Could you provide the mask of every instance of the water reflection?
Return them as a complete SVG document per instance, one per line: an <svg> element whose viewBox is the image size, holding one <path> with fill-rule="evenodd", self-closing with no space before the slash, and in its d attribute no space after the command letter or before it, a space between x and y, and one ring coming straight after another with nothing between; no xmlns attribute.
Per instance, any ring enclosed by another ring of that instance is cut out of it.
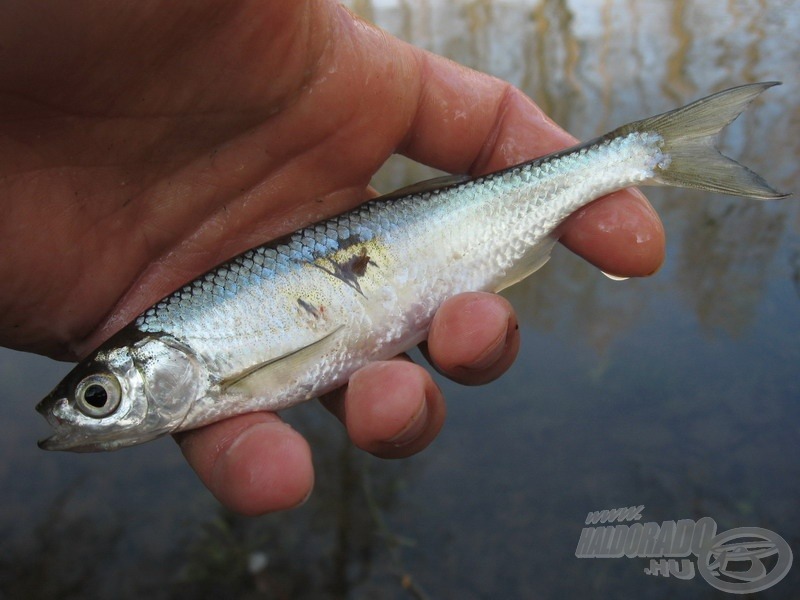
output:
<svg viewBox="0 0 800 600"><path fill-rule="evenodd" d="M0 580L4 596L10 598L70 598L91 597L105 566L97 557L109 556L116 550L123 533L121 514L99 514L95 511L81 511L76 498L82 491L81 482L75 482L56 493L48 509L35 520L27 521L27 534L24 538L6 536L0 555Z"/></svg>
<svg viewBox="0 0 800 600"><path fill-rule="evenodd" d="M770 273L767 267L779 250L785 227L785 218L781 211L771 209L763 204L727 201L704 205L686 219L680 253L677 259L678 269L676 280L686 301L694 310L703 326L725 328L731 333L739 333L755 319L759 302L766 289Z"/></svg>
<svg viewBox="0 0 800 600"><path fill-rule="evenodd" d="M791 252L789 259L790 266L792 273L792 279L795 289L795 290L800 298L800 249L796 249Z"/></svg>
<svg viewBox="0 0 800 600"><path fill-rule="evenodd" d="M636 561L578 561L573 552L587 511L643 503L651 520L714 517L722 528L759 525L783 534L800 557L798 440L800 338L800 202L762 203L684 191L648 190L664 219L669 242L665 269L649 280L613 282L562 250L541 273L508 291L523 324L523 354L509 375L487 388L467 389L444 383L450 402L449 424L430 452L403 462L380 462L352 449L333 420L312 405L289 413L290 420L312 440L318 476L316 492L302 509L261 519L243 519L220 510L184 465L169 439L115 454L94 457L40 453L32 444L41 432L32 404L65 368L0 350L1 506L0 597L302 598L597 597L708 598L712 591L702 582L646 578ZM785 191L795 191L800 161L800 84L796 79L800 8L791 0L713 3L696 0L522 0L514 1L352 0L352 7L402 38L519 85L563 125L584 139L627 121L662 111L724 87L755 80L786 79L726 134L724 147ZM424 167L398 159L383 169L376 186L388 190L431 175ZM764 598L790 598L800 581L797 564L780 585L761 594Z"/></svg>
<svg viewBox="0 0 800 600"><path fill-rule="evenodd" d="M342 433L330 427L319 427L319 419L308 413L303 419L304 430L316 448L324 448L328 451L318 455L315 463L318 473L324 474L307 506L293 512L260 519L247 519L220 508L214 517L202 524L187 548L172 598L262 597L269 598L348 598L354 590L367 589L383 598L405 589L412 597L425 597L419 584L403 563L403 548L413 547L414 541L399 532L392 531L385 517L394 507L405 477L406 465L398 463L390 468L375 469L375 464L353 447Z"/></svg>
<svg viewBox="0 0 800 600"><path fill-rule="evenodd" d="M356 8L402 38L517 84L565 127L585 140L623 123L669 109L716 90L750 80L787 78L787 82L725 132L723 145L727 153L768 176L779 188L791 191L796 183L796 166L800 160L798 82L791 77L796 59L789 45L778 43L782 27L791 22L800 26L800 10L787 2L735 3L609 1L603 2L553 0L520 2L438 2L354 3ZM682 273L672 284L706 327L736 332L748 324L765 289L766 272L786 238L784 230L800 213L795 203L773 206L674 189L647 191L664 217L670 243L667 267ZM607 283L598 279L596 271L581 264L558 262L508 294L526 317L547 328L573 323L572 334L585 335L594 346L601 349L635 323L651 298L637 290L624 296L625 314L603 309L597 303L621 301L616 293L609 297ZM375 180L377 187L387 190L428 175L421 167L406 161L390 164ZM578 306L563 303L563 297L578 295Z"/></svg>

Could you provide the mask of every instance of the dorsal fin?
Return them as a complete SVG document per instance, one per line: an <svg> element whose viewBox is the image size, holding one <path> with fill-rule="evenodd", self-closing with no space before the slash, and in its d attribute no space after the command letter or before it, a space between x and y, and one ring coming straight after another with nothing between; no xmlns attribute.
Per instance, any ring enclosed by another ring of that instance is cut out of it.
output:
<svg viewBox="0 0 800 600"><path fill-rule="evenodd" d="M378 197L379 200L394 199L405 196L422 194L446 188L470 181L473 177L466 174L457 174L453 175L445 175L414 183Z"/></svg>

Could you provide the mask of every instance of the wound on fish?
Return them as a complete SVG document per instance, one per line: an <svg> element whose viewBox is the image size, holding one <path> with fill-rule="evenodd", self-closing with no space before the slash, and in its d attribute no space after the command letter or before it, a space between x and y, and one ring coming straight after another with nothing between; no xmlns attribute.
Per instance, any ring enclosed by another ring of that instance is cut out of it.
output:
<svg viewBox="0 0 800 600"><path fill-rule="evenodd" d="M366 248L362 246L359 253L353 256L346 261L340 262L331 257L322 257L330 266L324 266L316 262L311 264L338 279L355 290L364 297L364 294L360 285L358 278L364 275L369 264L374 264L367 252Z"/></svg>
<svg viewBox="0 0 800 600"><path fill-rule="evenodd" d="M298 305L308 313L316 318L320 318L320 312L312 305L301 298L298 298L297 301Z"/></svg>
<svg viewBox="0 0 800 600"><path fill-rule="evenodd" d="M365 247L361 247L361 253L349 261L348 266L351 272L355 275L359 277L364 275L368 266L371 261Z"/></svg>

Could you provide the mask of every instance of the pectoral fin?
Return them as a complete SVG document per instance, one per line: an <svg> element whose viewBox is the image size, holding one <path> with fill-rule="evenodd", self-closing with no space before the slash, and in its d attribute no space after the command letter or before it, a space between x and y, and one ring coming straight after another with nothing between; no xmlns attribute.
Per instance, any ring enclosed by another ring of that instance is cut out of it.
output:
<svg viewBox="0 0 800 600"><path fill-rule="evenodd" d="M290 351L282 355L251 367L220 382L221 390L250 394L261 393L296 376L308 361L317 360L336 343L337 335L344 326L342 325L309 344Z"/></svg>

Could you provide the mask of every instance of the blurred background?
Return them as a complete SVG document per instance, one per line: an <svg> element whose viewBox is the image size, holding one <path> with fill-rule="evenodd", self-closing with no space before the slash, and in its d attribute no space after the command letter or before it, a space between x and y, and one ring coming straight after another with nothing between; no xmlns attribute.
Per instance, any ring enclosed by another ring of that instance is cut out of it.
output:
<svg viewBox="0 0 800 600"><path fill-rule="evenodd" d="M488 386L469 389L442 381L450 405L446 429L428 451L405 461L381 461L352 448L335 420L314 402L286 412L284 417L311 439L318 475L315 493L303 508L250 520L227 513L200 485L170 438L111 454L79 455L41 452L34 443L47 429L32 407L70 367L39 357L0 349L0 598L518 598L724 598L698 576L689 581L644 575L647 559L577 559L574 554L588 511L644 504L643 522L713 517L720 528L764 527L780 534L800 557L800 167L800 6L792 0L729 1L589 0L444 1L353 0L352 9L405 40L518 85L561 124L582 139L740 83L783 79L725 133L722 147L794 198L772 204L681 190L647 190L665 222L668 243L665 267L650 279L613 282L560 247L543 271L506 292L520 316L524 348L509 375ZM432 175L426 168L398 158L374 179L383 191ZM758 595L765 599L797 597L800 565L795 563L784 581Z"/></svg>

